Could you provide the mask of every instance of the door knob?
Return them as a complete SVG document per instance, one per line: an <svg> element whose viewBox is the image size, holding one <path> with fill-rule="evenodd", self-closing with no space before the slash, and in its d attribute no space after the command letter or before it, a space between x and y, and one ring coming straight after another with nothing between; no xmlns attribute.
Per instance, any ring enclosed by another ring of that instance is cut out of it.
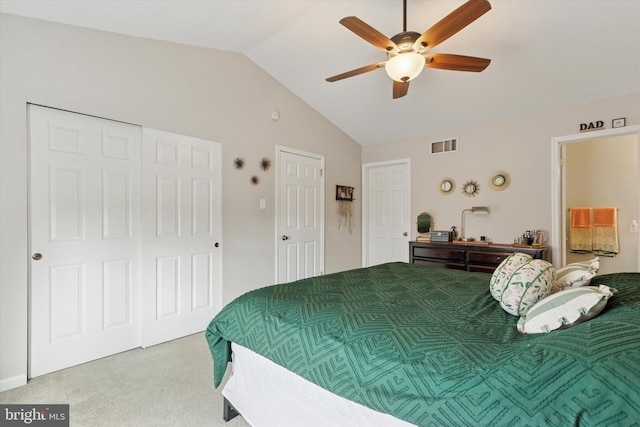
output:
<svg viewBox="0 0 640 427"><path fill-rule="evenodd" d="M214 247L218 248L220 246L219 242L215 242Z"/></svg>
<svg viewBox="0 0 640 427"><path fill-rule="evenodd" d="M282 235L281 239L284 241L288 240L289 238L290 237L286 235Z"/></svg>
<svg viewBox="0 0 640 427"><path fill-rule="evenodd" d="M404 231L403 236L407 237L405 236L408 236L408 234L409 233L405 232Z"/></svg>
<svg viewBox="0 0 640 427"><path fill-rule="evenodd" d="M32 255L32 259L38 261L36 260L40 260L42 258L42 254L40 253L35 253Z"/></svg>

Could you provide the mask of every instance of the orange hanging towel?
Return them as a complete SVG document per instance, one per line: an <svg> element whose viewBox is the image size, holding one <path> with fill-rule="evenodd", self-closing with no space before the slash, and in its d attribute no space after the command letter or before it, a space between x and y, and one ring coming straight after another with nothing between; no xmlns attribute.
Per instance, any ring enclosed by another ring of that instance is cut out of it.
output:
<svg viewBox="0 0 640 427"><path fill-rule="evenodd" d="M618 226L617 221L617 207L595 207L593 210L593 249L594 253L605 256L616 256L619 252Z"/></svg>
<svg viewBox="0 0 640 427"><path fill-rule="evenodd" d="M591 220L592 213L592 209L587 207L578 207L574 208L571 208L571 226L575 228L591 228L592 225Z"/></svg>
<svg viewBox="0 0 640 427"><path fill-rule="evenodd" d="M576 207L570 209L569 245L570 252L576 252L583 253L592 251L592 208L586 207Z"/></svg>

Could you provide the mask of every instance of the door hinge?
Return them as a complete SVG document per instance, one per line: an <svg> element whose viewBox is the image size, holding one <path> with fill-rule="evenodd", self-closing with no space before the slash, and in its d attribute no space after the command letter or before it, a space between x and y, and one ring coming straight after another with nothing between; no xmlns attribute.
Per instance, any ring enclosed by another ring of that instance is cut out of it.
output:
<svg viewBox="0 0 640 427"><path fill-rule="evenodd" d="M323 170L321 167L320 172L320 177L323 177Z"/></svg>

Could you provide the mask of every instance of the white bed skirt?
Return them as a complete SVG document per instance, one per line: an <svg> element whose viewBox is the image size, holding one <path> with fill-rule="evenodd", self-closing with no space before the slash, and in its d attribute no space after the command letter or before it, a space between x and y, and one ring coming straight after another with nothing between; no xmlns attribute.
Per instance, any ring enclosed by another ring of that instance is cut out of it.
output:
<svg viewBox="0 0 640 427"><path fill-rule="evenodd" d="M314 384L244 347L232 343L233 361L232 373L222 392L249 424L256 427L276 427L301 426L310 427L367 426L406 427L414 425L377 411L336 395Z"/></svg>

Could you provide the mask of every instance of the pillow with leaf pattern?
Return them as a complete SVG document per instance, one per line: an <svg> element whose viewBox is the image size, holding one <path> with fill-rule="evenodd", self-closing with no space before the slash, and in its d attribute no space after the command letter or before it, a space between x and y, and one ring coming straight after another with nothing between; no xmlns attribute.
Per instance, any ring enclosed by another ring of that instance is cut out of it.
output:
<svg viewBox="0 0 640 427"><path fill-rule="evenodd" d="M524 253L516 252L504 259L494 271L490 281L490 290L493 297L498 301L500 301L502 293L507 286L511 275L519 268L533 259L530 255Z"/></svg>
<svg viewBox="0 0 640 427"><path fill-rule="evenodd" d="M499 286L492 287L492 295L499 301L502 308L507 312L516 316L524 316L532 305L545 297L556 291L555 275L556 271L552 264L547 261L539 259L531 259L527 260L520 257L519 261L515 264L508 264L503 267L504 271L493 273L499 277Z"/></svg>

